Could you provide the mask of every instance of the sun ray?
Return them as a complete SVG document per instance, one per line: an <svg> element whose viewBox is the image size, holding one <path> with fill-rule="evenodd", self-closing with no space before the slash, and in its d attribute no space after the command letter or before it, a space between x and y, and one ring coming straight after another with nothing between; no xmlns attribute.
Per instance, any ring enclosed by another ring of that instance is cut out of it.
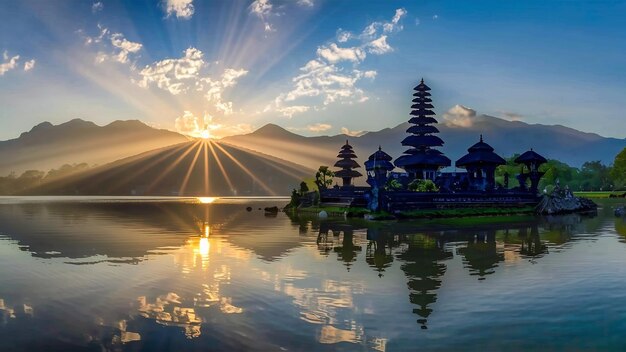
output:
<svg viewBox="0 0 626 352"><path fill-rule="evenodd" d="M209 163L207 141L203 141L204 162L204 193L205 195L209 195Z"/></svg>
<svg viewBox="0 0 626 352"><path fill-rule="evenodd" d="M217 143L215 143L215 146L219 149L238 166L248 175L252 178L254 182L258 183L262 188L270 194L272 195L276 195L276 193L257 177L247 168L227 151L221 146Z"/></svg>
<svg viewBox="0 0 626 352"><path fill-rule="evenodd" d="M135 177L143 173L162 162L164 160L187 147L188 143L184 143L173 147L168 151L163 153L159 156L158 154L152 157L153 159L145 165L134 172L130 173L123 177L117 178L117 182L109 187L109 191L120 185L126 184L132 180ZM126 171L126 168L121 168L118 173L118 174Z"/></svg>
<svg viewBox="0 0 626 352"><path fill-rule="evenodd" d="M231 191L234 191L235 189L233 184L225 170L225 169L220 159L216 153L213 147L213 142L209 142L208 145L213 156L222 174L222 175L227 182L229 186Z"/></svg>
<svg viewBox="0 0 626 352"><path fill-rule="evenodd" d="M179 190L179 195L183 195L191 174L192 173L198 158L201 151L202 147L201 145L198 145L196 153L189 167L181 185L180 192Z"/></svg>
<svg viewBox="0 0 626 352"><path fill-rule="evenodd" d="M200 141L196 141L195 143L191 144L183 154L182 154L159 175L147 188L147 190L151 190L154 187L177 166L181 163L184 158L191 152L192 152L197 145L200 144Z"/></svg>

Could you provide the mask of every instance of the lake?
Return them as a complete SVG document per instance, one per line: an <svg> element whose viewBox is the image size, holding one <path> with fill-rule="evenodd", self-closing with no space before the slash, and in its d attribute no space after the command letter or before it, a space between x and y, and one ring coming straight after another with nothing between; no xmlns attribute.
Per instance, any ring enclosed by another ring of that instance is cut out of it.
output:
<svg viewBox="0 0 626 352"><path fill-rule="evenodd" d="M613 216L613 207L625 201L602 200L596 216L573 215L548 217L527 216L393 222L374 222L267 214L261 208L287 204L284 199L68 198L0 198L0 351L231 351L235 350L302 351L509 350L626 350L626 220Z"/></svg>

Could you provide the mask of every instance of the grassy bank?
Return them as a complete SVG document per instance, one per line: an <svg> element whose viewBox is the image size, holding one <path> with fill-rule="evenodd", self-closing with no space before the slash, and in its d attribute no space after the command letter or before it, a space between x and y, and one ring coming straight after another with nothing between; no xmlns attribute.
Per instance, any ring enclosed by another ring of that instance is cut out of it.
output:
<svg viewBox="0 0 626 352"><path fill-rule="evenodd" d="M362 217L366 214L370 213L369 209L358 207L309 207L305 208L298 208L297 211L298 213L309 214L319 214L319 212L324 211L330 216L339 216L343 217L344 215L348 217Z"/></svg>
<svg viewBox="0 0 626 352"><path fill-rule="evenodd" d="M575 196L589 198L608 198L612 195L617 196L621 196L626 192L622 191L621 192L599 191L595 191L591 192L573 192Z"/></svg>

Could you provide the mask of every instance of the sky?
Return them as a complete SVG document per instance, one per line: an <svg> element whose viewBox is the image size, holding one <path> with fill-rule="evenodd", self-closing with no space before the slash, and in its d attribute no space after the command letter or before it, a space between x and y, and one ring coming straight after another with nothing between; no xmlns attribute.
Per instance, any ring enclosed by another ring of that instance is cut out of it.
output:
<svg viewBox="0 0 626 352"><path fill-rule="evenodd" d="M45 120L57 125L77 117L104 125L116 120L138 119L150 125L196 136L221 137L249 132L271 122L303 135L357 134L399 125L409 119L412 89L422 77L432 89L434 106L440 122L462 127L472 123L473 112L532 123L558 124L611 137L625 138L626 53L626 1L527 1L343 0L217 0L103 1L7 1L0 3L0 140L14 138Z"/></svg>

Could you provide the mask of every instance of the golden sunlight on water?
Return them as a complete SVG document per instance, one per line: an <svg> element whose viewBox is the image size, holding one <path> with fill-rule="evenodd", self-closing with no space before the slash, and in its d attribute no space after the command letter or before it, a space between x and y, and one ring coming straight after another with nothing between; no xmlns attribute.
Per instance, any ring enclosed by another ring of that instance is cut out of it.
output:
<svg viewBox="0 0 626 352"><path fill-rule="evenodd" d="M214 202L220 198L216 197L198 197L197 199L199 203L204 204L210 204Z"/></svg>

